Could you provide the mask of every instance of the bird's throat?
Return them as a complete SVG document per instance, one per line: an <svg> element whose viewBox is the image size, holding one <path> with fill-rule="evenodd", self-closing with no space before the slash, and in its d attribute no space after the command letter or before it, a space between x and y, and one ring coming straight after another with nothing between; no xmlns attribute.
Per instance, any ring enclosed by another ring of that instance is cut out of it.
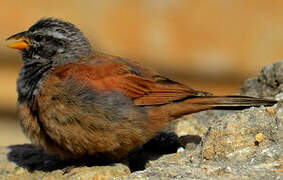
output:
<svg viewBox="0 0 283 180"><path fill-rule="evenodd" d="M44 77L49 71L52 67L52 64L50 63L45 62L45 63L37 61L32 61L28 62L25 62L21 70L20 69L19 77L17 81L18 102L19 103L24 103L30 106L33 102L33 97L35 93L38 93L39 89L39 85L43 79Z"/></svg>

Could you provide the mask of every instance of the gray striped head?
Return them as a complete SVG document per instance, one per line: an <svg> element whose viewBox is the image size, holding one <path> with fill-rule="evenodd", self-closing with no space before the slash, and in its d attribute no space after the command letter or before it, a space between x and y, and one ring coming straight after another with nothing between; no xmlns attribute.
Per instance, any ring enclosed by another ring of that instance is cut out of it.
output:
<svg viewBox="0 0 283 180"><path fill-rule="evenodd" d="M76 61L88 57L92 55L92 48L90 44L86 38L81 31L72 24L68 22L57 19L51 18L45 18L41 19L29 28L25 33L26 38L30 44L27 48L23 50L23 60L26 61L40 59L45 61L48 60L54 61L54 64L59 64Z"/></svg>

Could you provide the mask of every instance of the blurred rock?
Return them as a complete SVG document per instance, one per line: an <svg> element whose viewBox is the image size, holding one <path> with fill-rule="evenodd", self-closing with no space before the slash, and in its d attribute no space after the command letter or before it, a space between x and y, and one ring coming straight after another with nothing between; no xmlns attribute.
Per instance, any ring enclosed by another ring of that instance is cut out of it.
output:
<svg viewBox="0 0 283 180"><path fill-rule="evenodd" d="M143 146L131 152L128 158L127 166L123 164L115 164L104 166L80 167L75 168L64 174L63 168L70 166L73 162L65 162L58 159L57 157L48 155L43 150L38 149L31 145L18 145L5 148L0 148L0 179L80 179L142 179L140 180L149 179L215 179L281 179L283 170L283 158L282 154L283 136L283 103L282 101L271 107L261 107L257 108L253 107L242 111L228 111L212 110L198 113L184 117L176 121ZM258 77L246 81L242 89L242 94L270 98L274 97L278 98L283 91L283 83L282 79L283 75L283 62L281 61L271 65L265 66ZM167 153L173 153L168 155L161 155ZM185 149L180 148L180 146L185 147ZM130 175L130 168L132 172Z"/></svg>
<svg viewBox="0 0 283 180"><path fill-rule="evenodd" d="M278 100L283 98L283 60L282 60L270 65L266 65L261 71L258 77L252 78L246 80L242 87L241 91L241 95L244 95L258 97L269 97L273 98L273 97Z"/></svg>

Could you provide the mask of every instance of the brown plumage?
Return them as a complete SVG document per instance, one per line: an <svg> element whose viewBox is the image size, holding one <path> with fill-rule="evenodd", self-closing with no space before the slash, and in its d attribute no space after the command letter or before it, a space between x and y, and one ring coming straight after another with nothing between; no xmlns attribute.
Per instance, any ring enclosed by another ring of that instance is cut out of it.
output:
<svg viewBox="0 0 283 180"><path fill-rule="evenodd" d="M107 55L93 51L87 40L77 28L70 23L55 19L47 18L39 21L27 31L12 36L8 39L21 39L22 41L9 46L21 50L24 64L18 80L19 110L23 130L33 143L44 148L49 152L58 154L62 158L102 157L111 160L119 160L135 147L142 145L171 121L184 115L218 107L223 108L245 107L265 105L273 105L277 101L240 96L213 96L209 93L194 90L180 83L171 80L158 74L152 70L135 62L118 57Z"/></svg>

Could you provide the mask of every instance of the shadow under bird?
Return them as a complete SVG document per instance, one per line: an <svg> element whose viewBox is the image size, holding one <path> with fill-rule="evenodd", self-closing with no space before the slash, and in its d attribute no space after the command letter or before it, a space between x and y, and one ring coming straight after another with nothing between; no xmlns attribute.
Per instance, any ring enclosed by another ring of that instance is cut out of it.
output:
<svg viewBox="0 0 283 180"><path fill-rule="evenodd" d="M18 105L22 129L32 143L43 148L49 152L58 155L63 159L78 159L92 157L103 158L113 161L119 160L131 150L145 143L170 122L181 116L213 108L234 109L262 105L271 106L277 101L243 96L214 96L209 93L195 90L187 86L160 75L151 69L131 60L96 52L82 32L71 23L52 18L44 18L35 23L26 31L11 36L7 40L18 40L8 46L21 51L23 64L17 81Z"/></svg>

